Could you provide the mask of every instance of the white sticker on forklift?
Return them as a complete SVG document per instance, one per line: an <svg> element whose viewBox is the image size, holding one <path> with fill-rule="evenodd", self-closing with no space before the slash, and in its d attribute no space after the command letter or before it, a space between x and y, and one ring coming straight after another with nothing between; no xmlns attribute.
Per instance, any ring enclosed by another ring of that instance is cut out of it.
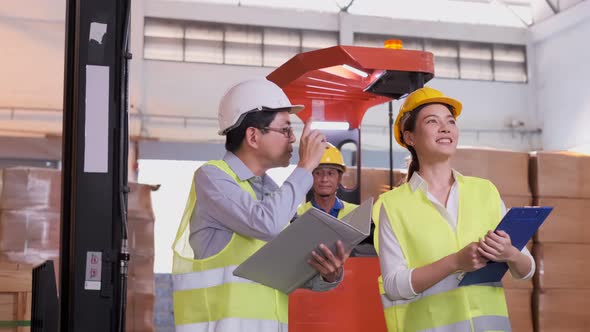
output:
<svg viewBox="0 0 590 332"><path fill-rule="evenodd" d="M102 260L102 252L95 251L97 252L87 252L86 268L84 289L89 290L101 290Z"/></svg>

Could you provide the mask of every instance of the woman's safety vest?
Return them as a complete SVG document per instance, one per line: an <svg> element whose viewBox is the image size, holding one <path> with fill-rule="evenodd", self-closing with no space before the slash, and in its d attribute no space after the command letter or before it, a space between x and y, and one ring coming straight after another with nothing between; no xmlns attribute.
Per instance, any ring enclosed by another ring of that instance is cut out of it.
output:
<svg viewBox="0 0 590 332"><path fill-rule="evenodd" d="M194 259L194 253L189 243L190 223L197 199L193 182L181 222L173 246L173 290L174 312L176 331L205 332L246 331L287 331L288 311L288 298L286 294L252 281L234 276L233 270L266 243L263 241L233 233L230 241L221 251L214 255L203 259ZM247 181L241 181L224 160L215 160L205 164L218 167L236 181L242 189L257 199L253 189Z"/></svg>
<svg viewBox="0 0 590 332"><path fill-rule="evenodd" d="M459 194L458 222L456 232L441 215L421 190L413 191L407 183L380 196L379 202L383 204L392 228L398 240L408 264L408 268L417 268L427 265L456 252L485 235L487 231L495 229L501 218L501 199L495 186L489 181L472 177L459 176L457 179ZM409 332L413 331L462 332L511 331L503 288L501 282L459 287L460 274L455 273L442 280L412 299L391 301L385 294L380 276L379 283L388 331ZM373 209L373 219L378 222L379 218L379 205Z"/></svg>
<svg viewBox="0 0 590 332"><path fill-rule="evenodd" d="M358 205L342 201L343 203L343 207L339 212L337 218L337 219L341 219L348 214L357 207L358 207ZM310 200L302 205L297 209L297 215L301 215L311 208L313 206Z"/></svg>

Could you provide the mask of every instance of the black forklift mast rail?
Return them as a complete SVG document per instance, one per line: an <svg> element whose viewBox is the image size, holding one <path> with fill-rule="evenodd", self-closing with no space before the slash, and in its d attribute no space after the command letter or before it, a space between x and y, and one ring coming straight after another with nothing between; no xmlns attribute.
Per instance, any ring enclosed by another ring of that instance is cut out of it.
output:
<svg viewBox="0 0 590 332"><path fill-rule="evenodd" d="M60 259L60 296L59 331L91 332L125 331L126 283L130 256L127 241L127 206L128 102L128 62L131 58L128 48L129 34L130 0L67 0L65 47L62 194L62 213ZM45 326L41 331L54 331Z"/></svg>

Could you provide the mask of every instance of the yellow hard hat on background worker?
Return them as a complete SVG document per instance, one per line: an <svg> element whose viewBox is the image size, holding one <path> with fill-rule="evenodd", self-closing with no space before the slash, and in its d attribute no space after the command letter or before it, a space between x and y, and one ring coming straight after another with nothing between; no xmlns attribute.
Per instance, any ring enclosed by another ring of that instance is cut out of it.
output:
<svg viewBox="0 0 590 332"><path fill-rule="evenodd" d="M403 141L403 124L411 112L420 106L427 104L437 103L440 104L446 104L452 108L454 117L456 118L461 114L462 104L457 100L444 95L443 93L435 89L428 87L424 87L414 91L405 99L404 103L401 107L396 119L393 130L396 141L403 147L408 147Z"/></svg>
<svg viewBox="0 0 590 332"><path fill-rule="evenodd" d="M339 149L330 143L328 143L328 148L325 150L318 167L329 167L334 168L344 173L346 170L346 166L344 162L343 157Z"/></svg>

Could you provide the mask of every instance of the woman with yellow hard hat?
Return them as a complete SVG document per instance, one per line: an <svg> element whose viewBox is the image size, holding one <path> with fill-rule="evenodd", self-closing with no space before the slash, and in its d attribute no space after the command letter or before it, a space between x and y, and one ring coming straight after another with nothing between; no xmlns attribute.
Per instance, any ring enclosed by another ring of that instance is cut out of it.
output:
<svg viewBox="0 0 590 332"><path fill-rule="evenodd" d="M315 207L337 218L341 219L357 207L358 205L347 202L337 197L337 191L342 179L343 174L346 170L346 166L342 155L339 149L328 142L328 148L325 150L317 168L312 171L313 179L313 195L311 200L301 205L297 210L297 214L301 215L312 207Z"/></svg>
<svg viewBox="0 0 590 332"><path fill-rule="evenodd" d="M451 168L450 160L455 152L459 136L456 120L462 109L461 103L432 88L424 87L409 94L401 108L394 124L395 139L402 146L407 148L412 156L407 183L381 195L375 205L373 220L378 223L375 239L382 274L379 283L388 331L447 331L451 332L474 331L511 331L502 283L490 283L458 287L462 273L476 270L484 266L487 261L506 262L514 278L529 279L534 274L535 264L526 247L521 251L512 246L509 235L504 232L492 232L505 212L505 207L495 186L488 180L461 175Z"/></svg>

